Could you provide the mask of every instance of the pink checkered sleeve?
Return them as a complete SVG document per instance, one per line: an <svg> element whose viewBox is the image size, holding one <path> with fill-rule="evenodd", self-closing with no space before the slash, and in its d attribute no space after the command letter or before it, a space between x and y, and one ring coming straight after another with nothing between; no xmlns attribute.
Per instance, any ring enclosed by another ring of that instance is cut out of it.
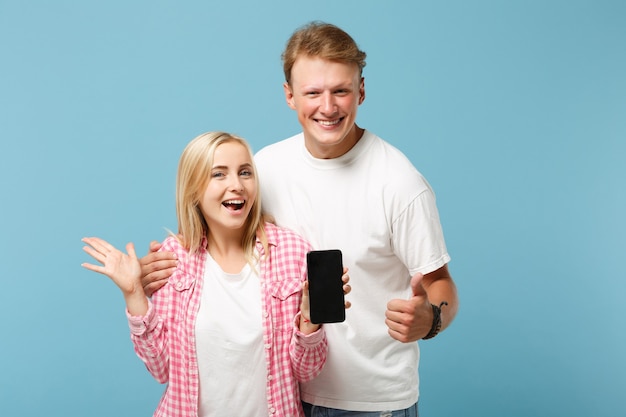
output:
<svg viewBox="0 0 626 417"><path fill-rule="evenodd" d="M161 250L175 253L179 261L178 268L169 279L167 284L153 295L147 315L143 317L128 317L131 330L131 339L137 354L157 381L161 383L168 383L167 388L155 412L154 416L191 417L197 415L197 403L198 389L197 366L193 328L200 300L204 262L205 256L189 255L174 237L169 237L163 243Z"/></svg>
<svg viewBox="0 0 626 417"><path fill-rule="evenodd" d="M132 316L127 312L131 334L131 338L136 353L145 364L149 371L159 383L164 383L168 382L168 373L167 342L164 329L164 321L156 314L153 303L149 300L149 310L145 316Z"/></svg>
<svg viewBox="0 0 626 417"><path fill-rule="evenodd" d="M290 344L290 354L293 365L294 373L298 381L305 382L310 380L319 375L326 361L326 357L328 349L327 341L322 327L317 331L308 335L301 333L296 325L299 321L299 314L294 323L294 336Z"/></svg>

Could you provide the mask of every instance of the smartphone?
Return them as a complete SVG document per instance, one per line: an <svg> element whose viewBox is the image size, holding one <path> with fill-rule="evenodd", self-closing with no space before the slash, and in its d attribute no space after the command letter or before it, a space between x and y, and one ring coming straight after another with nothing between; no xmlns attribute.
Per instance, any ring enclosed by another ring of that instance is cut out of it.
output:
<svg viewBox="0 0 626 417"><path fill-rule="evenodd" d="M345 319L345 306L342 277L343 273L342 252L336 248L329 250L323 250L311 251L307 253L307 266L309 286L309 294L311 322L315 324L343 322Z"/></svg>

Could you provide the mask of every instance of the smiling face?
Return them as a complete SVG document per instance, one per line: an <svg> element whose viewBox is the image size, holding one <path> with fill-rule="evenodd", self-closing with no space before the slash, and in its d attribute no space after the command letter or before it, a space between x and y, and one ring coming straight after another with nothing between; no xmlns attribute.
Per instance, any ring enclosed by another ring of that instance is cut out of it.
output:
<svg viewBox="0 0 626 417"><path fill-rule="evenodd" d="M350 150L357 142L362 134L362 130L355 125L358 106L362 103L365 97L364 82L357 65L331 61L320 58L301 55L296 60L291 71L291 82L283 84L287 102L290 107L297 112L298 119L303 129L307 149L314 157L326 159L341 156Z"/></svg>
<svg viewBox="0 0 626 417"><path fill-rule="evenodd" d="M216 149L214 155L208 183L200 199L200 208L211 233L243 233L246 222L257 196L257 182L250 153L242 144L233 141L220 144Z"/></svg>

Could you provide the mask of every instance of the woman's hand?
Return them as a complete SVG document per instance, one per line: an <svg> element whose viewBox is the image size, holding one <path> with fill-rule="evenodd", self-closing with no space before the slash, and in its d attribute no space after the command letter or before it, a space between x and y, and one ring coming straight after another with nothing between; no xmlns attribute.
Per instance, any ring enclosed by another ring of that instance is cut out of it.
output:
<svg viewBox="0 0 626 417"><path fill-rule="evenodd" d="M96 237L82 238L82 240L87 246L83 246L83 250L102 265L96 265L88 263L83 263L82 266L87 269L107 276L119 287L123 294L130 314L133 315L144 315L147 311L147 299L141 284L141 266L137 258L133 243L126 244L127 255L120 251L104 240Z"/></svg>
<svg viewBox="0 0 626 417"><path fill-rule="evenodd" d="M350 279L350 278L347 272L348 272L348 268L344 267L343 275L342 276L344 296L350 293L351 289L351 287L348 283ZM345 300L345 307L346 309L350 308L351 304L350 301Z"/></svg>
<svg viewBox="0 0 626 417"><path fill-rule="evenodd" d="M300 330L306 334L311 333L319 329L320 325L311 323L310 320L309 285L308 281L303 283L302 292L302 299L300 309L301 314L300 319ZM342 278L344 296L350 293L352 287L348 284L350 279L348 273L348 268L344 266ZM345 307L346 309L350 308L351 304L349 301L345 301Z"/></svg>

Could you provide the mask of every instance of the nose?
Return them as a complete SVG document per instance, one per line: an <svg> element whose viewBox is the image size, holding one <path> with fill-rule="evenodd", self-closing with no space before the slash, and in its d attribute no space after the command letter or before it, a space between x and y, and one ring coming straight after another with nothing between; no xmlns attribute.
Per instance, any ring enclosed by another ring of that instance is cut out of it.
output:
<svg viewBox="0 0 626 417"><path fill-rule="evenodd" d="M243 191L243 185L238 175L234 175L236 176L231 177L232 179L229 185L229 190L235 192L239 192Z"/></svg>
<svg viewBox="0 0 626 417"><path fill-rule="evenodd" d="M335 113L336 109L335 99L333 95L329 92L325 92L325 93L321 95L320 111L325 114L331 114Z"/></svg>

